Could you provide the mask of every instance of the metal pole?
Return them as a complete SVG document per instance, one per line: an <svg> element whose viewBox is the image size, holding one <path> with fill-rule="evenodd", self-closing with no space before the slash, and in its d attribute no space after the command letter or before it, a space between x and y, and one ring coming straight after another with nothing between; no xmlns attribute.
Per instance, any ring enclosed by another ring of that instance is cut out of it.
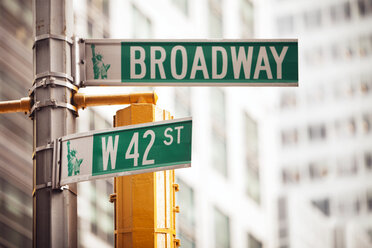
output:
<svg viewBox="0 0 372 248"><path fill-rule="evenodd" d="M33 0L35 44L33 48L34 54L34 74L35 80L32 94L33 102L31 113L33 120L34 152L34 169L33 216L33 247L77 247L77 205L76 184L61 188L52 187L53 178L58 172L53 162L53 142L60 137L75 132L75 109L71 104L72 92L74 88L72 84L72 60L73 10L72 0Z"/></svg>

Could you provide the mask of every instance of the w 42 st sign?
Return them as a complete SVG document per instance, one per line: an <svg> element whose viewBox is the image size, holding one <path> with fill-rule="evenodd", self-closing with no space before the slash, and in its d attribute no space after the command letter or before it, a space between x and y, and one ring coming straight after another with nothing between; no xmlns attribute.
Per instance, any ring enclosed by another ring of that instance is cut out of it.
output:
<svg viewBox="0 0 372 248"><path fill-rule="evenodd" d="M80 59L85 62L80 64L80 72L84 85L103 85L120 86L131 85L135 86L142 85L201 86L215 85L220 86L298 86L298 44L296 39L258 40L123 40L93 39L82 41L80 48L81 53Z"/></svg>
<svg viewBox="0 0 372 248"><path fill-rule="evenodd" d="M60 155L61 172L60 183L61 185L69 183L105 177L112 177L156 171L170 169L182 168L191 166L191 151L192 119L177 119L179 120L165 121L115 128L103 131L93 132L82 134L72 135L61 138L59 145L61 150Z"/></svg>

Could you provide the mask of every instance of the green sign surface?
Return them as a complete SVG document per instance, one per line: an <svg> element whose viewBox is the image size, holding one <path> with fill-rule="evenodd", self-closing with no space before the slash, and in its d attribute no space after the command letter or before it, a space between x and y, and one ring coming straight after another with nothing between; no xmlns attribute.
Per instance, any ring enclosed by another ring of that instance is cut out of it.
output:
<svg viewBox="0 0 372 248"><path fill-rule="evenodd" d="M86 40L84 44L85 58L88 63L83 64L85 72L83 80L86 85L161 85L184 86L205 86L209 85L224 86L298 86L298 43L296 39L266 40L133 40L105 40Z"/></svg>
<svg viewBox="0 0 372 248"><path fill-rule="evenodd" d="M192 119L180 119L178 120L166 121L142 124L116 128L100 132L96 132L79 135L65 136L61 142L61 184L87 180L103 177L109 177L142 173L153 171L189 167L191 166L191 153Z"/></svg>

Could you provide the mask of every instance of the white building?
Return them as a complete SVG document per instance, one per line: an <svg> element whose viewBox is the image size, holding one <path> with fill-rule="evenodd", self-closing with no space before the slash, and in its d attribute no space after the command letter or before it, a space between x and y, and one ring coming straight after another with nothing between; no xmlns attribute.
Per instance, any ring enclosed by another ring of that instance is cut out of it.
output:
<svg viewBox="0 0 372 248"><path fill-rule="evenodd" d="M109 21L103 23L91 16L91 24L82 22L81 27L93 37L128 38L299 38L299 88L226 88L208 87L182 88L160 87L155 89L159 96L158 105L178 117L193 116L193 168L175 171L182 190L176 194L181 211L179 215L177 232L183 247L367 247L371 245L372 221L372 149L371 129L372 83L372 3L366 0L324 1L279 1L267 0L252 2L248 0L167 0L151 1L147 0L127 1L111 0L109 6ZM98 107L98 112L110 122L115 111ZM116 91L148 90L152 88L115 88ZM80 118L85 119L83 111Z"/></svg>
<svg viewBox="0 0 372 248"><path fill-rule="evenodd" d="M276 131L277 138L271 166L275 173L271 188L276 188L277 192L268 194L278 198L277 205L278 218L274 233L275 247L321 247L307 244L306 238L300 239L298 220L304 225L309 225L308 219L315 214L299 214L295 203L304 201L321 211L325 219L317 224L312 221L306 237L312 237L311 243L322 238L327 232L325 226L330 225L331 234L322 247L372 247L372 199L371 195L372 143L371 134L372 110L372 70L372 2L363 0L281 1L266 0L260 2L258 7L260 28L257 37L299 38L299 88L277 89L275 99L278 110L275 114L275 123L273 127Z"/></svg>

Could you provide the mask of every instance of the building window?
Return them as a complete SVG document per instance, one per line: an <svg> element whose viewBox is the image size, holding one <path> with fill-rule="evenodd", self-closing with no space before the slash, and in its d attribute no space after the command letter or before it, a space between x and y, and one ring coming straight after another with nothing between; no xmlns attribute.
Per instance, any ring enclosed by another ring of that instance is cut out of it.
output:
<svg viewBox="0 0 372 248"><path fill-rule="evenodd" d="M220 248L229 248L230 246L230 221L228 216L223 213L218 209L215 206L214 211L214 228L215 242L215 246L213 247Z"/></svg>
<svg viewBox="0 0 372 248"><path fill-rule="evenodd" d="M191 91L190 87L178 87L176 88L175 89L174 99L175 103L175 112L176 116L181 117L187 117L191 116Z"/></svg>
<svg viewBox="0 0 372 248"><path fill-rule="evenodd" d="M194 190L188 185L183 181L177 178L177 183L179 184L180 190L177 194L178 194L177 200L178 204L182 210L179 214L177 223L178 227L178 231L179 237L181 241L182 247L191 247L189 248L195 247L195 235L194 231L195 225L195 211L194 194Z"/></svg>
<svg viewBox="0 0 372 248"><path fill-rule="evenodd" d="M365 134L370 132L371 130L372 115L371 114L367 115L367 114L363 116L362 125L363 131Z"/></svg>
<svg viewBox="0 0 372 248"><path fill-rule="evenodd" d="M299 169L296 167L284 167L282 170L282 182L284 185L292 183L299 183L301 178Z"/></svg>
<svg viewBox="0 0 372 248"><path fill-rule="evenodd" d="M189 4L188 0L172 0L172 3L186 16L188 16L189 10L188 11L189 5Z"/></svg>
<svg viewBox="0 0 372 248"><path fill-rule="evenodd" d="M209 32L210 38L222 38L223 36L223 31L222 4L222 0L210 0L208 1L209 5Z"/></svg>
<svg viewBox="0 0 372 248"><path fill-rule="evenodd" d="M328 174L328 169L324 161L319 161L317 162L313 162L309 164L309 170L310 178L314 180L315 179L320 179L326 177Z"/></svg>
<svg viewBox="0 0 372 248"><path fill-rule="evenodd" d="M93 25L92 21L88 20L87 25L87 33L89 38L92 38L93 36Z"/></svg>
<svg viewBox="0 0 372 248"><path fill-rule="evenodd" d="M318 125L312 125L308 127L308 134L309 138L311 141L320 140L325 140L327 135L326 128L324 124L320 124Z"/></svg>
<svg viewBox="0 0 372 248"><path fill-rule="evenodd" d="M298 143L298 133L297 129L291 129L287 130L283 130L281 133L281 137L283 147L284 146L297 145Z"/></svg>
<svg viewBox="0 0 372 248"><path fill-rule="evenodd" d="M251 0L241 0L241 7L240 11L241 19L241 26L242 32L241 30L242 38L253 38L254 32L254 13L253 4Z"/></svg>
<svg viewBox="0 0 372 248"><path fill-rule="evenodd" d="M258 130L256 121L251 118L246 112L244 118L244 138L246 169L246 189L247 193L252 199L258 203L260 203L260 177L258 157Z"/></svg>
<svg viewBox="0 0 372 248"><path fill-rule="evenodd" d="M341 21L349 20L351 16L351 11L350 2L345 2L340 4L334 5L330 7L330 11L331 19L333 23L338 23Z"/></svg>
<svg viewBox="0 0 372 248"><path fill-rule="evenodd" d="M294 29L294 17L292 16L282 16L284 17L279 17L276 21L277 30L279 30L279 34L293 33Z"/></svg>
<svg viewBox="0 0 372 248"><path fill-rule="evenodd" d="M366 152L364 155L364 160L366 169L368 170L372 170L372 153L370 152Z"/></svg>
<svg viewBox="0 0 372 248"><path fill-rule="evenodd" d="M330 202L328 198L325 199L317 200L312 201L312 204L317 208L326 216L330 216Z"/></svg>
<svg viewBox="0 0 372 248"><path fill-rule="evenodd" d="M297 101L296 94L293 92L287 91L289 92L285 92L280 95L280 105L281 109L292 108L296 106L297 105Z"/></svg>
<svg viewBox="0 0 372 248"><path fill-rule="evenodd" d="M343 158L339 158L337 161L337 171L338 175L342 176L353 175L357 174L358 170L357 159L355 156L349 156L351 157Z"/></svg>
<svg viewBox="0 0 372 248"><path fill-rule="evenodd" d="M211 88L211 109L212 131L212 166L225 177L228 177L227 160L226 144L225 115L225 95L223 90L219 88Z"/></svg>
<svg viewBox="0 0 372 248"><path fill-rule="evenodd" d="M367 192L367 208L369 212L372 212L372 189L369 189Z"/></svg>
<svg viewBox="0 0 372 248"><path fill-rule="evenodd" d="M313 28L320 27L322 23L322 19L321 10L319 9L315 9L317 10L312 10L305 12L304 17L304 22L306 27L309 28Z"/></svg>
<svg viewBox="0 0 372 248"><path fill-rule="evenodd" d="M134 26L133 27L133 37L136 38L150 38L152 35L152 24L149 18L142 13L136 6L132 5L133 21Z"/></svg>
<svg viewBox="0 0 372 248"><path fill-rule="evenodd" d="M251 234L248 234L248 248L262 248L263 246L261 241L260 241Z"/></svg>
<svg viewBox="0 0 372 248"><path fill-rule="evenodd" d="M350 119L338 121L336 121L335 125L335 129L336 133L339 137L343 137L346 138L355 136L357 132L356 126L356 122L354 118L350 118Z"/></svg>
<svg viewBox="0 0 372 248"><path fill-rule="evenodd" d="M278 216L279 222L286 221L287 219L287 198L284 196L282 196L278 198Z"/></svg>

